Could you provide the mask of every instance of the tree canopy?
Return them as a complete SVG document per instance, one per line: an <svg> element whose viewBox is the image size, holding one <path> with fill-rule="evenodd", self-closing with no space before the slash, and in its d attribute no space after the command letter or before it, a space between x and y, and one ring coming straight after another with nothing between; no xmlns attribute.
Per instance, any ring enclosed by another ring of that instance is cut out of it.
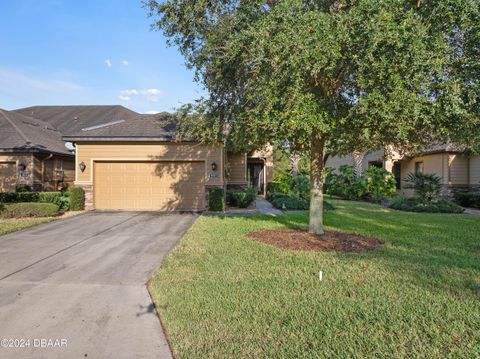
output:
<svg viewBox="0 0 480 359"><path fill-rule="evenodd" d="M479 121L480 69L479 0L441 0L437 1L407 0L288 0L240 1L212 0L151 0L146 4L155 20L154 28L161 29L172 44L177 45L189 66L195 70L196 78L208 90L208 97L183 107L180 133L192 134L205 141L227 140L235 150L254 148L275 141L288 141L293 151L310 151L312 178L312 206L321 206L310 215L321 216L323 155L326 146L338 153L367 150L389 145L405 149L447 139L473 146L478 145ZM321 233L321 222L314 229L311 221L311 231Z"/></svg>

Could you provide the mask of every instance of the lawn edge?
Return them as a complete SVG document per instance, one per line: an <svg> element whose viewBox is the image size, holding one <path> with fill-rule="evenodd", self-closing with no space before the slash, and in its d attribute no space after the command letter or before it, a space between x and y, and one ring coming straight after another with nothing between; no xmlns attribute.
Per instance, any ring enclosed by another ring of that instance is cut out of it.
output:
<svg viewBox="0 0 480 359"><path fill-rule="evenodd" d="M59 217L52 216L48 217L38 217L41 218L48 218L52 219L52 220L45 222L31 225L31 226L23 228L19 230L15 230L7 233L1 234L0 235L0 241L7 239L5 237L13 233L19 233L30 230L31 229L35 227L46 225L51 224L49 223L64 221L81 216L85 215L91 211L84 211L84 212L76 214L75 215L63 218Z"/></svg>
<svg viewBox="0 0 480 359"><path fill-rule="evenodd" d="M167 330L166 325L162 319L160 313L158 309L157 302L154 297L152 293L151 288L153 276L149 279L146 284L146 288L149 295L151 301L154 307L155 312L158 319L161 327L168 346L173 359L178 359L177 355L174 351L172 345L170 337Z"/></svg>

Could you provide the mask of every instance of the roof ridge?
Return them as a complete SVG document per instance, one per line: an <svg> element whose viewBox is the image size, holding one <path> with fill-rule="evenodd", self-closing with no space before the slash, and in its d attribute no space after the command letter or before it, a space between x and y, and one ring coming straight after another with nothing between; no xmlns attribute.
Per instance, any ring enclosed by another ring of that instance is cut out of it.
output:
<svg viewBox="0 0 480 359"><path fill-rule="evenodd" d="M5 111L0 109L0 114L4 117L6 121L10 123L10 124L17 132L23 139L27 145L30 144L31 144L31 142L21 129L5 114Z"/></svg>

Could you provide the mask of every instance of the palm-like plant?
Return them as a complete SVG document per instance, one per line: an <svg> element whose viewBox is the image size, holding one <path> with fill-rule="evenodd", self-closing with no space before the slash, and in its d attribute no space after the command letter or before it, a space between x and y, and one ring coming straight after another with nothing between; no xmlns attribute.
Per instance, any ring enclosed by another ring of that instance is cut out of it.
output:
<svg viewBox="0 0 480 359"><path fill-rule="evenodd" d="M425 173L419 172L414 173L409 173L405 179L405 182L407 182L407 186L405 188L413 189L417 197L421 200L426 202L430 202L436 199L440 196L441 188L441 179L438 175L434 174Z"/></svg>

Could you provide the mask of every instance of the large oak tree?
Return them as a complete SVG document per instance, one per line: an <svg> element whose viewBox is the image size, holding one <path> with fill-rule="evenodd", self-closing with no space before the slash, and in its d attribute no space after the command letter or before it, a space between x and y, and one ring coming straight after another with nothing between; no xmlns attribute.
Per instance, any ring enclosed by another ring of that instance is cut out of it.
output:
<svg viewBox="0 0 480 359"><path fill-rule="evenodd" d="M366 150L390 145L405 149L426 144L433 140L453 140L471 145L478 143L479 113L479 0L413 0L281 0L247 1L209 0L152 0L145 4L155 20L154 27L161 30L186 58L187 65L196 71L196 79L208 90L208 96L191 105L183 106L179 133L194 135L204 141L226 140L234 149L243 150L274 142L288 141L292 151L309 151L311 160L311 185L310 232L323 234L323 176L324 156L327 147L338 153Z"/></svg>

